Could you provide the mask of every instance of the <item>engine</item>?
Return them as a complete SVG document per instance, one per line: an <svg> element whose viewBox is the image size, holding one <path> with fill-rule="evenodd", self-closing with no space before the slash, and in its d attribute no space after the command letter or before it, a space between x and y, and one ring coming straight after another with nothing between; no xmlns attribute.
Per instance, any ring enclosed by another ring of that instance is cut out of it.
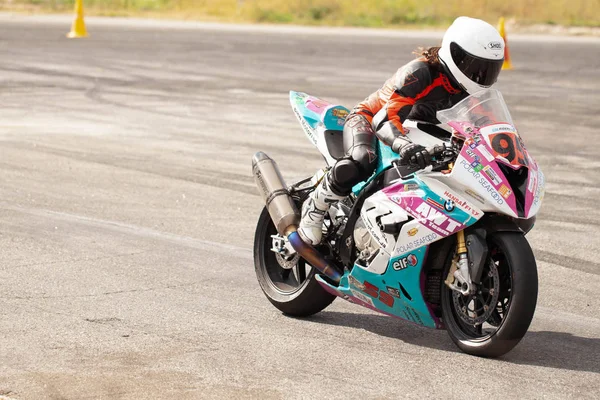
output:
<svg viewBox="0 0 600 400"><path fill-rule="evenodd" d="M369 260L377 253L380 248L380 246L370 233L364 223L362 217L359 217L355 225L355 228L353 234L356 247L360 253L359 254L358 258L365 261Z"/></svg>

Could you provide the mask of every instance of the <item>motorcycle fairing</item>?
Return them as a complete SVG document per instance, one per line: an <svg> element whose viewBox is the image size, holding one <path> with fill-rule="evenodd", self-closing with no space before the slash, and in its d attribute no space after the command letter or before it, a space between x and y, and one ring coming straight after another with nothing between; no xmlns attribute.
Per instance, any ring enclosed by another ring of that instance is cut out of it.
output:
<svg viewBox="0 0 600 400"><path fill-rule="evenodd" d="M431 328L442 328L443 325L430 309L422 295L423 291L421 277L422 270L429 246L419 248L403 258L399 258L395 268L391 267L382 275L371 273L356 265L350 272L346 271L342 277L339 286L335 287L326 282L320 275L316 276L317 281L329 292L354 303L390 316L401 318Z"/></svg>
<svg viewBox="0 0 600 400"><path fill-rule="evenodd" d="M364 306L429 327L440 328L442 324L433 313L423 297L423 288L424 277L422 269L430 243L451 235L470 226L483 216L483 212L464 198L435 180L430 181L429 185L419 178L415 177L407 180L400 181L374 194L365 201L361 214L366 227L381 247L376 255L366 267L356 263L351 272L346 272L338 288L327 284L324 280L318 279L332 293ZM404 222L396 240L393 235L382 232L375 220L382 216Z"/></svg>
<svg viewBox="0 0 600 400"><path fill-rule="evenodd" d="M379 252L374 256L366 267L360 267L377 274L383 274L393 262L392 258L400 256L460 231L473 224L483 216L483 212L456 192L441 183L423 176L423 179L416 177L399 181L375 193L365 200L361 210L361 218L370 234L379 245ZM380 228L381 224L396 224L401 226L400 232L396 235L386 233Z"/></svg>
<svg viewBox="0 0 600 400"><path fill-rule="evenodd" d="M523 158L512 163L503 148L493 148L493 139L487 133L469 122L448 122L464 139L464 144L451 170L442 172L420 171L409 179L400 179L366 199L360 214L370 234L380 245L375 255L366 266L355 264L351 271L346 270L338 287L331 285L317 274L316 279L329 292L355 303L380 312L412 321L425 326L439 328L443 326L423 297L425 276L422 270L431 243L465 229L481 218L485 212L496 212L510 216L523 218L517 209L517 200L508 179L500 165L516 170L527 165L528 170L523 197L525 202L524 213L526 218L532 218L539 209L544 193L544 176L523 146L519 143ZM383 172L399 156L378 142L376 154L378 158L376 171L367 183ZM383 232L378 223L382 218L403 224L397 236ZM352 188L356 195L362 190L365 184L360 184ZM521 140L516 135L512 140Z"/></svg>
<svg viewBox="0 0 600 400"><path fill-rule="evenodd" d="M345 119L349 113L348 109L340 105L335 105L305 93L290 91L290 103L295 114L309 140L316 146L325 158L329 166L333 165L337 159L343 155L342 142L342 135Z"/></svg>
<svg viewBox="0 0 600 400"><path fill-rule="evenodd" d="M479 217L483 214L475 207L470 207L472 212L468 212L462 209L460 205L456 205L455 201L450 199L451 189L442 187L437 188L437 192L431 188L422 180L417 178L398 182L382 190L390 200L409 214L424 227L437 234L440 238L452 235L472 224L479 219L471 213L476 212ZM462 199L456 194L452 194L452 197L466 204L466 200ZM444 195L440 194L443 189ZM421 227L414 227L418 230Z"/></svg>
<svg viewBox="0 0 600 400"><path fill-rule="evenodd" d="M489 125L482 128L478 128L467 122L449 122L450 125L466 138L465 143L451 173L445 177L456 185L461 185L463 190L469 190L476 193L473 197L484 203L481 207L485 212L495 211L519 218L531 218L538 212L544 193L544 175L522 144L518 145L524 159L519 162L514 162L505 158L501 148L491 138L499 132L512 135L520 141L515 128L511 125L506 123ZM528 168L528 175L524 185L524 209L520 216L515 194L505 174L500 168L499 163L513 170L520 168Z"/></svg>

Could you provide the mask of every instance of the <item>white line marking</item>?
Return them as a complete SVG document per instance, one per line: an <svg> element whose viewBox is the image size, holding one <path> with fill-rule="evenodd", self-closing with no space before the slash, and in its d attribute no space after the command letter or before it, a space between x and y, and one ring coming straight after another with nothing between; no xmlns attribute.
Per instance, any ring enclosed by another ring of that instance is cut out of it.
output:
<svg viewBox="0 0 600 400"><path fill-rule="evenodd" d="M0 203L0 208L27 214L80 224L118 232L130 235L134 235L166 241L176 244L197 249L215 252L216 250L221 251L232 252L234 256L249 259L253 259L252 250L228 244L210 241L158 231L149 228L113 221L43 209L23 207Z"/></svg>

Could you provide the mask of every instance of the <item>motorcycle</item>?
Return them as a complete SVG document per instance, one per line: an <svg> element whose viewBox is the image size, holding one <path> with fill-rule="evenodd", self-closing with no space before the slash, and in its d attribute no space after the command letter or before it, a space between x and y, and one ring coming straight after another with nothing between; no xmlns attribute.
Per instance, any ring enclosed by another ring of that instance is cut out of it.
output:
<svg viewBox="0 0 600 400"><path fill-rule="evenodd" d="M500 91L490 89L473 94L449 109L437 112L439 125L407 120L404 124L409 138L425 146L431 158L426 169L402 161L390 148L377 142L377 170L368 180L354 187L351 195L331 207L325 218L322 243L315 248L303 242L296 231L300 218L299 209L335 161L343 156L342 131L348 109L300 92L290 92L290 103L306 135L324 157L327 167L311 177L287 187L275 162L261 151L253 156L253 176L266 205L259 218L254 238L254 262L258 281L268 300L286 315L305 317L320 312L337 297L393 317L398 317L426 327L446 330L453 341L462 351L475 356L497 357L510 351L526 334L535 311L538 289L536 260L525 236L533 226L544 196L545 176L522 142Z"/></svg>

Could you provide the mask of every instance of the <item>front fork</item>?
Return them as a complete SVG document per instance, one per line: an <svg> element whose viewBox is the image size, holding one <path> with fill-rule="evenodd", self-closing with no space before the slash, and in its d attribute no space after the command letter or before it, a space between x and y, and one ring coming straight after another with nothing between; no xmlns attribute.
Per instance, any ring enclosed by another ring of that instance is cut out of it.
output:
<svg viewBox="0 0 600 400"><path fill-rule="evenodd" d="M471 279L469 268L469 263L465 238L464 231L459 231L457 234L457 254L453 261L448 275L444 283L453 290L460 292L463 295L467 295L475 292L475 287Z"/></svg>
<svg viewBox="0 0 600 400"><path fill-rule="evenodd" d="M444 283L453 290L457 291L464 295L476 292L476 285L481 282L482 274L488 254L487 237L487 233L485 229L479 228L470 231L466 238L464 231L457 232L457 254L453 261L448 275Z"/></svg>

